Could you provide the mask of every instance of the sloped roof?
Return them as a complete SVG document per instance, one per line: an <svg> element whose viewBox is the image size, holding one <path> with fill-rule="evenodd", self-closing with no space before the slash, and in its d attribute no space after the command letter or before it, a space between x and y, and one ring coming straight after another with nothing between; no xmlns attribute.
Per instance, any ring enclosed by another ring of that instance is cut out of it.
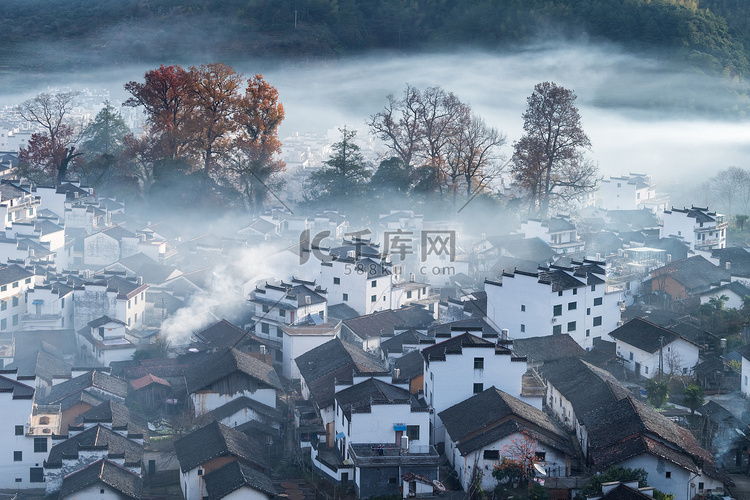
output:
<svg viewBox="0 0 750 500"><path fill-rule="evenodd" d="M334 381L351 382L353 374L387 374L388 371L380 358L366 352L357 346L345 342L337 337L303 354L295 359L300 372L319 407L323 408L333 404L334 396Z"/></svg>
<svg viewBox="0 0 750 500"><path fill-rule="evenodd" d="M573 450L567 434L555 421L542 411L498 389L492 387L438 413L451 440L458 443L457 446L462 456L495 442L512 433L524 431L530 432L535 438L559 450L572 454Z"/></svg>
<svg viewBox="0 0 750 500"><path fill-rule="evenodd" d="M333 319L344 320L355 318L360 316L360 314L350 306L345 303L333 305L328 307L328 315L329 319Z"/></svg>
<svg viewBox="0 0 750 500"><path fill-rule="evenodd" d="M150 257L141 252L121 259L120 259L119 263L123 266L135 273L144 265L149 264L157 264L157 262Z"/></svg>
<svg viewBox="0 0 750 500"><path fill-rule="evenodd" d="M283 417L282 413L278 410L245 396L232 399L231 401L215 409L210 412L211 416L218 421L220 421L246 408L251 409L275 421L281 421Z"/></svg>
<svg viewBox="0 0 750 500"><path fill-rule="evenodd" d="M481 347L491 349L493 354L511 354L510 349L502 345L497 345L493 342L476 336L468 332L453 337L442 342L427 347L421 351L423 357L428 363L436 361L445 361L447 355L452 354L462 354L463 348L470 347Z"/></svg>
<svg viewBox="0 0 750 500"><path fill-rule="evenodd" d="M110 423L113 427L122 428L127 428L129 434L142 434L146 439L148 434L148 422L146 417L130 409L125 405L116 401L109 400L96 406L76 417L76 424L79 425L85 423Z"/></svg>
<svg viewBox="0 0 750 500"><path fill-rule="evenodd" d="M537 362L546 362L567 357L583 357L587 352L569 335L548 335L550 336L523 338L525 339L514 339L513 344L513 351L520 356L525 356L530 360Z"/></svg>
<svg viewBox="0 0 750 500"><path fill-rule="evenodd" d="M34 274L28 271L22 267L15 264L7 265L0 267L0 285L8 284L28 278L32 277Z"/></svg>
<svg viewBox="0 0 750 500"><path fill-rule="evenodd" d="M21 358L16 358L13 363L8 364L4 369L9 370L17 370L18 377L27 377L36 376L50 383L54 377L70 377L72 365L66 362L58 356L51 355L41 348Z"/></svg>
<svg viewBox="0 0 750 500"><path fill-rule="evenodd" d="M155 383L167 387L171 387L171 384L167 381L151 374L148 374L143 377L132 381L130 383L134 390L138 390Z"/></svg>
<svg viewBox="0 0 750 500"><path fill-rule="evenodd" d="M540 263L550 262L555 255L554 251L540 238L535 238L506 240L508 241L497 242L496 246L501 247L509 256L529 260Z"/></svg>
<svg viewBox="0 0 750 500"><path fill-rule="evenodd" d="M370 413L372 404L407 404L413 407L419 406L416 399L408 390L398 387L377 379L370 378L341 390L335 394L335 398L345 414L351 419L351 412L360 413Z"/></svg>
<svg viewBox="0 0 750 500"><path fill-rule="evenodd" d="M99 447L106 446L108 455L124 455L126 463L141 463L143 456L143 445L124 436L101 424L97 424L53 446L50 450L47 463L54 465L61 465L64 458L75 457L82 448L95 446Z"/></svg>
<svg viewBox="0 0 750 500"><path fill-rule="evenodd" d="M192 393L202 389L215 382L236 372L241 372L256 380L267 387L282 390L281 382L273 367L249 355L232 348L228 348L207 357L189 370L186 375L187 390Z"/></svg>
<svg viewBox="0 0 750 500"><path fill-rule="evenodd" d="M568 358L551 363L546 363L539 369L542 377L565 397L571 404L579 420L583 419L588 412L605 404L609 404L629 395L629 391L624 387L608 372L580 359L574 358Z"/></svg>
<svg viewBox="0 0 750 500"><path fill-rule="evenodd" d="M160 284L175 276L175 273L182 274L176 266L158 264L144 263L138 269L135 273L139 276L143 278L143 282L154 285Z"/></svg>
<svg viewBox="0 0 750 500"><path fill-rule="evenodd" d="M422 356L420 351L414 350L403 356L398 358L394 362L394 368L399 370L399 376L394 379L398 381L408 381L423 374L424 368L424 359Z"/></svg>
<svg viewBox="0 0 750 500"><path fill-rule="evenodd" d="M243 340L251 340L254 336L228 321L224 319L222 319L197 333L197 337L209 348L227 348L235 346Z"/></svg>
<svg viewBox="0 0 750 500"><path fill-rule="evenodd" d="M722 281L730 281L730 276L727 271L714 265L702 256L698 255L674 262L661 268L654 270L652 274L654 281L658 280L660 276L666 275L684 286L688 293L698 293L702 291L707 290L714 284L718 285Z"/></svg>
<svg viewBox="0 0 750 500"><path fill-rule="evenodd" d="M115 397L122 399L126 399L128 392L128 383L123 379L108 374L99 370L91 371L56 385L52 386L48 395L42 398L41 404L63 404L63 400L71 398L75 401L81 393L92 387L98 389L106 394L101 394L97 393L97 398L108 399L107 394L110 394Z"/></svg>
<svg viewBox="0 0 750 500"><path fill-rule="evenodd" d="M275 497L278 493L270 478L266 475L256 469L250 467L239 461L234 461L204 476L208 498L211 500L218 500L243 487L247 487L265 494L271 497Z"/></svg>
<svg viewBox="0 0 750 500"><path fill-rule="evenodd" d="M225 456L233 456L263 469L268 467L263 452L254 445L246 435L241 432L214 421L207 425L194 431L175 442L175 451L182 471L187 472L215 458Z"/></svg>
<svg viewBox="0 0 750 500"><path fill-rule="evenodd" d="M77 492L87 487L102 482L129 498L136 499L140 499L142 490L142 478L129 470L105 459L103 459L89 465L82 469L69 475L64 477L59 494L59 498L64 498Z"/></svg>
<svg viewBox="0 0 750 500"><path fill-rule="evenodd" d="M33 399L35 392L34 388L7 377L0 375L0 392L7 393L12 393L12 399Z"/></svg>
<svg viewBox="0 0 750 500"><path fill-rule="evenodd" d="M385 353L399 353L403 352L403 344L416 345L423 341L433 340L431 339L433 338L412 328L410 328L394 336L381 341L380 348Z"/></svg>
<svg viewBox="0 0 750 500"><path fill-rule="evenodd" d="M640 318L634 318L610 333L611 337L628 344L648 353L654 353L658 351L661 346L665 346L679 339L694 344L692 341L685 339L675 332Z"/></svg>

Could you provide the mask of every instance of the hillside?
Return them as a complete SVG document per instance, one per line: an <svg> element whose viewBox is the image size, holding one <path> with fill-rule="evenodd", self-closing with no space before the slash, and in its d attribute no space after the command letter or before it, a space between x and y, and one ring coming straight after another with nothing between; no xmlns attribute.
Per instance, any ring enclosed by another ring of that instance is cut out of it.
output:
<svg viewBox="0 0 750 500"><path fill-rule="evenodd" d="M684 61L703 72L738 79L750 74L750 64L746 45L750 47L750 9L743 0L675 0L243 0L6 0L0 3L0 29L4 36L0 52L0 72L12 69L74 69L79 66L139 62L155 63L196 59L219 59L231 62L250 57L332 57L374 49L391 49L407 51L438 50L467 44L493 49L551 37L612 41L632 50Z"/></svg>

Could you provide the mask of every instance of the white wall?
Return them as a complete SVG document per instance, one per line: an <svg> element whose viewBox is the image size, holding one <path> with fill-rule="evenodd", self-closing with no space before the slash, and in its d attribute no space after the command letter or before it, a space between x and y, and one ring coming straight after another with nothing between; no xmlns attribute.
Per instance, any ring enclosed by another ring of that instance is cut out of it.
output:
<svg viewBox="0 0 750 500"><path fill-rule="evenodd" d="M679 366L679 374L690 374L692 369L699 362L699 348L693 344L681 339L677 339L673 342L664 345L662 353L662 365L665 373L671 373L670 362ZM658 373L659 367L659 351L652 353L641 350L618 339L616 343L617 354L625 360L624 364L625 368L635 373L637 363L641 364L640 375L645 378L650 379Z"/></svg>
<svg viewBox="0 0 750 500"><path fill-rule="evenodd" d="M300 379L300 373L294 359L331 340L335 337L336 330L332 329L330 335L290 335L284 331L283 336L282 344L283 362L283 376L290 380L295 380Z"/></svg>
<svg viewBox="0 0 750 500"><path fill-rule="evenodd" d="M192 393L190 395L195 411L196 417L209 412L237 398L244 396L274 408L276 407L276 390L272 388L263 388L253 392L246 390L231 395L205 392Z"/></svg>

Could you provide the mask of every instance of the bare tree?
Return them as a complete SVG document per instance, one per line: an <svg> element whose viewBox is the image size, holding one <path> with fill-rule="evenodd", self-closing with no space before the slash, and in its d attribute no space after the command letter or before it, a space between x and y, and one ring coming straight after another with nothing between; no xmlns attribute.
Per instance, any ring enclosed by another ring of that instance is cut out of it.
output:
<svg viewBox="0 0 750 500"><path fill-rule="evenodd" d="M16 110L22 118L31 123L41 127L42 132L33 134L27 146L21 149L19 156L22 161L25 173L34 180L40 180L55 176L58 182L62 182L72 161L82 153L75 152L75 145L79 139L80 128L71 123L69 116L78 92L57 92L55 93L42 93L18 106Z"/></svg>
<svg viewBox="0 0 750 500"><path fill-rule="evenodd" d="M405 165L412 165L412 161L416 151L420 148L422 138L421 119L421 95L419 89L407 84L402 98L396 99L392 94L387 96L388 103L383 110L370 117L369 125L373 134L384 141L393 154L401 159Z"/></svg>
<svg viewBox="0 0 750 500"><path fill-rule="evenodd" d="M737 204L741 204L745 210L750 199L750 173L743 169L738 167L730 167L719 172L709 180L709 191L713 196L719 206L730 216L735 214Z"/></svg>
<svg viewBox="0 0 750 500"><path fill-rule="evenodd" d="M531 96L527 98L527 109L523 115L525 132L521 139L514 143L513 172L518 183L529 192L529 210L546 218L550 207L551 200L556 197L566 199L586 191L594 190L598 182L597 168L584 159L584 150L590 148L590 142L581 125L578 109L575 105L576 96L572 91L559 86L551 82L544 82L536 85Z"/></svg>

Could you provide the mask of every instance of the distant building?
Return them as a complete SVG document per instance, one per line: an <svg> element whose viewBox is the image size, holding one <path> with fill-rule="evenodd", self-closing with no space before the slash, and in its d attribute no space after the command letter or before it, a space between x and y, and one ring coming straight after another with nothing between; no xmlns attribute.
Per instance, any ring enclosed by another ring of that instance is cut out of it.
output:
<svg viewBox="0 0 750 500"><path fill-rule="evenodd" d="M726 234L728 222L723 214L711 212L706 208L692 206L691 208L665 210L662 215L663 225L660 229L660 238L675 237L683 240L693 250L710 250L726 248Z"/></svg>

